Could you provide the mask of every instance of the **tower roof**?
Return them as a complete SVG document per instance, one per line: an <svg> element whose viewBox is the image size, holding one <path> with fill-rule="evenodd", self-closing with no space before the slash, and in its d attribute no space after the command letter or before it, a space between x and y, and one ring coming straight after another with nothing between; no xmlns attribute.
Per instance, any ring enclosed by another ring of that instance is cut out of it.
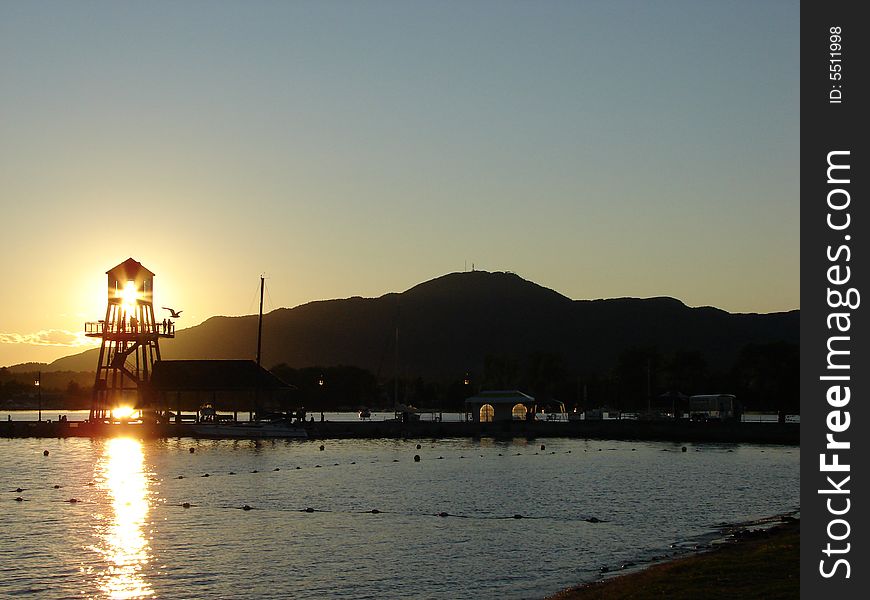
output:
<svg viewBox="0 0 870 600"><path fill-rule="evenodd" d="M127 276L128 279L134 279L143 272L153 277L155 274L145 267L142 264L131 257L106 272L106 274L118 273L119 272Z"/></svg>

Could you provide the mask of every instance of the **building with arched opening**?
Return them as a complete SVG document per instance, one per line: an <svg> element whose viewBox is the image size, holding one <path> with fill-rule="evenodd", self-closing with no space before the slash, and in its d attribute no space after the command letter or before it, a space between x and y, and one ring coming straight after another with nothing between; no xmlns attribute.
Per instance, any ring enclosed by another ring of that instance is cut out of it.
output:
<svg viewBox="0 0 870 600"><path fill-rule="evenodd" d="M534 398L516 390L502 390L500 391L484 391L475 396L469 398L465 400L466 420L481 423L515 421L524 421L534 418L537 409Z"/></svg>

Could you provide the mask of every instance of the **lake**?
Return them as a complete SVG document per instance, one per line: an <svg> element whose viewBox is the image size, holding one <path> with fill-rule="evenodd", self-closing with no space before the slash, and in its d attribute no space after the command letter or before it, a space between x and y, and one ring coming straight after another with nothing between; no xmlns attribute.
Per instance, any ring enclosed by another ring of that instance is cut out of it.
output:
<svg viewBox="0 0 870 600"><path fill-rule="evenodd" d="M566 439L496 441L491 439L272 441L89 439L30 439L0 439L0 483L4 534L0 539L0 597L35 595L46 598L92 597L103 598L540 598L568 586L598 578L602 566L612 570L671 552L671 544L690 545L723 522L743 521L796 509L799 505L799 451L798 447L742 445L686 445L652 442L620 442Z"/></svg>

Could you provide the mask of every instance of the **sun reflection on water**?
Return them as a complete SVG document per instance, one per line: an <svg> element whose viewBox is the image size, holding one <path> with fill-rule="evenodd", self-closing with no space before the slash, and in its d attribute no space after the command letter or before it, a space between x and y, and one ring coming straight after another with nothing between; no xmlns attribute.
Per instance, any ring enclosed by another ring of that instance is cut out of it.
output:
<svg viewBox="0 0 870 600"><path fill-rule="evenodd" d="M104 572L100 577L100 587L110 599L132 599L153 596L153 591L145 579L143 571L149 560L149 543L143 530L149 508L148 497L148 483L144 470L144 458L141 443L137 440L126 438L114 438L107 441L104 456L98 467L98 478L108 493L113 514L104 516L108 521L102 531L101 539L97 549L104 557L107 564Z"/></svg>

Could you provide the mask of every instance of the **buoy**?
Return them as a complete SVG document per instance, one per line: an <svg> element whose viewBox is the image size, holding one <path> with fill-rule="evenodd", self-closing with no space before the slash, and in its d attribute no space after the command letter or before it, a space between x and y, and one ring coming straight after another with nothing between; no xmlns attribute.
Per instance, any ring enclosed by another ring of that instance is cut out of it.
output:
<svg viewBox="0 0 870 600"><path fill-rule="evenodd" d="M195 448L191 447L190 449L189 447L189 453L193 454L194 452L195 454Z"/></svg>
<svg viewBox="0 0 870 600"><path fill-rule="evenodd" d="M420 450L421 449L421 445L419 444L417 444L416 447L417 450Z"/></svg>
<svg viewBox="0 0 870 600"><path fill-rule="evenodd" d="M23 498L19 496L14 499L17 502L23 502Z"/></svg>
<svg viewBox="0 0 870 600"><path fill-rule="evenodd" d="M178 475L176 479L184 479L184 476L182 475Z"/></svg>
<svg viewBox="0 0 870 600"><path fill-rule="evenodd" d="M19 487L15 490L18 494L19 493L23 492L23 489Z"/></svg>
<svg viewBox="0 0 870 600"><path fill-rule="evenodd" d="M49 456L49 452L48 450L44 450L43 452L43 456Z"/></svg>
<svg viewBox="0 0 870 600"><path fill-rule="evenodd" d="M324 445L320 445L319 448L320 451L324 451L325 447Z"/></svg>
<svg viewBox="0 0 870 600"><path fill-rule="evenodd" d="M252 509L252 507L246 504L244 506L243 504L242 510L247 511L253 510Z"/></svg>
<svg viewBox="0 0 870 600"><path fill-rule="evenodd" d="M541 444L540 448L542 451L545 450L545 445L543 444Z"/></svg>
<svg viewBox="0 0 870 600"><path fill-rule="evenodd" d="M186 509L191 507L191 504L188 502L184 502L183 504L182 502L182 507Z"/></svg>
<svg viewBox="0 0 870 600"><path fill-rule="evenodd" d="M373 509L369 512L372 514L378 514L381 512L377 509Z"/></svg>
<svg viewBox="0 0 870 600"><path fill-rule="evenodd" d="M52 487L55 489L60 489L61 486L57 484L56 484Z"/></svg>
<svg viewBox="0 0 870 600"><path fill-rule="evenodd" d="M420 462L420 460L421 460L419 455L415 455L414 457L414 461L416 462Z"/></svg>
<svg viewBox="0 0 870 600"><path fill-rule="evenodd" d="M682 452L687 452L687 449L684 445L681 449Z"/></svg>

